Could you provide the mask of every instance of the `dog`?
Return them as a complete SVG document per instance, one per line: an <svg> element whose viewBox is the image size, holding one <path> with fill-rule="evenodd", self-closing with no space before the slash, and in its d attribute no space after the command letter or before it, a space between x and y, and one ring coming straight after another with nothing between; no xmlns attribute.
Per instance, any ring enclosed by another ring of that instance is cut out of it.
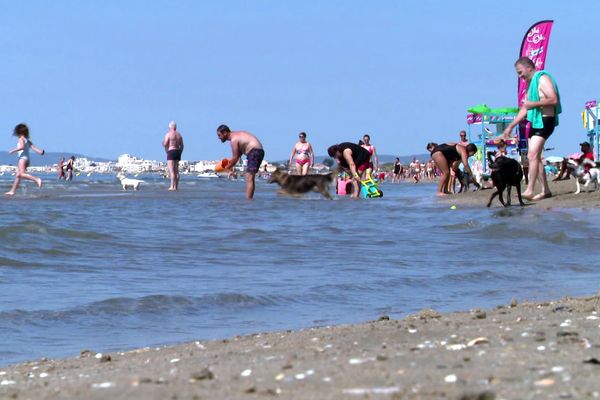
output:
<svg viewBox="0 0 600 400"><path fill-rule="evenodd" d="M522 167L519 162L511 158L503 156L498 157L489 165L491 170L491 178L496 189L496 190L491 196L486 207L490 207L494 197L498 195L501 203L504 207L511 205L511 187L514 186L516 187L519 203L521 206L525 206L521 193L521 182L524 177ZM503 197L503 193L506 188L507 190L507 200L505 204Z"/></svg>
<svg viewBox="0 0 600 400"><path fill-rule="evenodd" d="M475 177L474 178L475 182L479 185L480 190L487 189L491 189L494 187L491 178L488 174L484 174L480 171L475 171L477 172L474 172Z"/></svg>
<svg viewBox="0 0 600 400"><path fill-rule="evenodd" d="M332 173L324 175L315 174L307 175L290 175L287 173L278 169L273 172L268 180L268 183L276 183L280 185L282 193L294 196L298 196L314 190L328 199L332 199L329 190L330 183L334 180L334 176Z"/></svg>
<svg viewBox="0 0 600 400"><path fill-rule="evenodd" d="M117 177L120 181L123 188L123 190L127 190L128 187L130 187L134 190L137 191L142 183L145 183L145 181L137 179L127 178L126 175L121 172L117 175Z"/></svg>
<svg viewBox="0 0 600 400"><path fill-rule="evenodd" d="M468 192L471 184L475 186L474 192L481 189L481 185L467 173L464 172L459 169L455 173L456 179L459 183L459 188L457 192L458 193Z"/></svg>
<svg viewBox="0 0 600 400"><path fill-rule="evenodd" d="M595 190L598 190L600 186L600 170L597 165L594 161L588 159L584 159L580 162L573 159L569 159L567 163L567 168L571 169L571 173L575 178L576 185L576 189L575 194L579 194L581 191L581 187L582 183L586 189L592 181L595 185ZM585 171L585 165L589 165L590 167L588 171Z"/></svg>

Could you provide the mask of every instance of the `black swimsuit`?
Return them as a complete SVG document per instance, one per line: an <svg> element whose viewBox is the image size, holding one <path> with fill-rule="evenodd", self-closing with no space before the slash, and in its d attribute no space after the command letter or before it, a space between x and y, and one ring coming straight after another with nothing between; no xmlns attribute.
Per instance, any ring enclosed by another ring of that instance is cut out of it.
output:
<svg viewBox="0 0 600 400"><path fill-rule="evenodd" d="M455 161L458 161L462 158L456 149L456 145L452 145L442 144L437 146L436 146L431 153L431 155L432 155L437 152L441 152L449 164L451 164Z"/></svg>
<svg viewBox="0 0 600 400"><path fill-rule="evenodd" d="M344 142L339 144L339 150L342 154L345 149L351 149L352 153L352 158L355 164L358 171L364 170L368 165L371 155L368 151L361 146L350 142ZM342 156L340 162L340 166L344 168L349 169L349 167L346 161Z"/></svg>

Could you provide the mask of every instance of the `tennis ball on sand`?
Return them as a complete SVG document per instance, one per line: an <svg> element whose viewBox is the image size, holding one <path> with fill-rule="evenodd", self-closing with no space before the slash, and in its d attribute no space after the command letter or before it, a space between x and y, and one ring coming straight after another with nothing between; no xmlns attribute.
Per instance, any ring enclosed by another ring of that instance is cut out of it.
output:
<svg viewBox="0 0 600 400"><path fill-rule="evenodd" d="M456 205L453 205L449 208L452 210L456 210L457 209Z"/></svg>

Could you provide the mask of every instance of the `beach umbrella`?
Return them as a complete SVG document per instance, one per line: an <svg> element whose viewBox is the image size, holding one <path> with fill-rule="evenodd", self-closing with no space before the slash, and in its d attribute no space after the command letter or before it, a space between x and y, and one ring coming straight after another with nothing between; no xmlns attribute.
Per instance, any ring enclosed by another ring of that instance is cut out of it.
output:
<svg viewBox="0 0 600 400"><path fill-rule="evenodd" d="M563 157L555 156L549 156L545 158L546 160L546 162L553 163L561 162L563 161Z"/></svg>

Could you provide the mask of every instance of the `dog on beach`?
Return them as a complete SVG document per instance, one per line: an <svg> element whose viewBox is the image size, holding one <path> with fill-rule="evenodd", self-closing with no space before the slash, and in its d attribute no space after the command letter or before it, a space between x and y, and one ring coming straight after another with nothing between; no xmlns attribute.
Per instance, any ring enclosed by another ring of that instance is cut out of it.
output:
<svg viewBox="0 0 600 400"><path fill-rule="evenodd" d="M459 169L455 171L456 179L459 183L459 188L457 193L468 192L471 184L473 184L475 187L474 191L481 189L481 185L474 179L468 174Z"/></svg>
<svg viewBox="0 0 600 400"><path fill-rule="evenodd" d="M516 187L519 203L521 206L525 206L521 193L521 182L523 178L523 171L519 162L511 158L503 156L498 157L489 165L491 170L491 178L496 189L496 190L491 196L486 207L490 207L494 197L498 195L501 203L504 207L511 205L511 187L514 186ZM503 193L506 188L507 190L507 200L505 204L503 197Z"/></svg>
<svg viewBox="0 0 600 400"><path fill-rule="evenodd" d="M595 190L598 190L600 186L600 170L597 165L594 161L588 159L584 159L580 162L573 159L569 159L567 165L568 168L571 169L571 175L575 177L576 187L575 195L581 193L581 185L587 188L592 181L595 185ZM585 171L585 167L587 165L590 167L588 171Z"/></svg>
<svg viewBox="0 0 600 400"><path fill-rule="evenodd" d="M129 178L127 178L125 174L121 172L117 173L117 177L120 181L123 188L123 190L127 190L127 188L131 187L132 189L137 191L142 183L146 183L142 180Z"/></svg>
<svg viewBox="0 0 600 400"><path fill-rule="evenodd" d="M332 173L324 175L315 174L307 175L291 175L279 169L273 172L268 180L268 183L277 183L281 188L280 192L288 195L297 196L313 191L320 193L327 199L332 199L329 190L329 185L335 179Z"/></svg>

